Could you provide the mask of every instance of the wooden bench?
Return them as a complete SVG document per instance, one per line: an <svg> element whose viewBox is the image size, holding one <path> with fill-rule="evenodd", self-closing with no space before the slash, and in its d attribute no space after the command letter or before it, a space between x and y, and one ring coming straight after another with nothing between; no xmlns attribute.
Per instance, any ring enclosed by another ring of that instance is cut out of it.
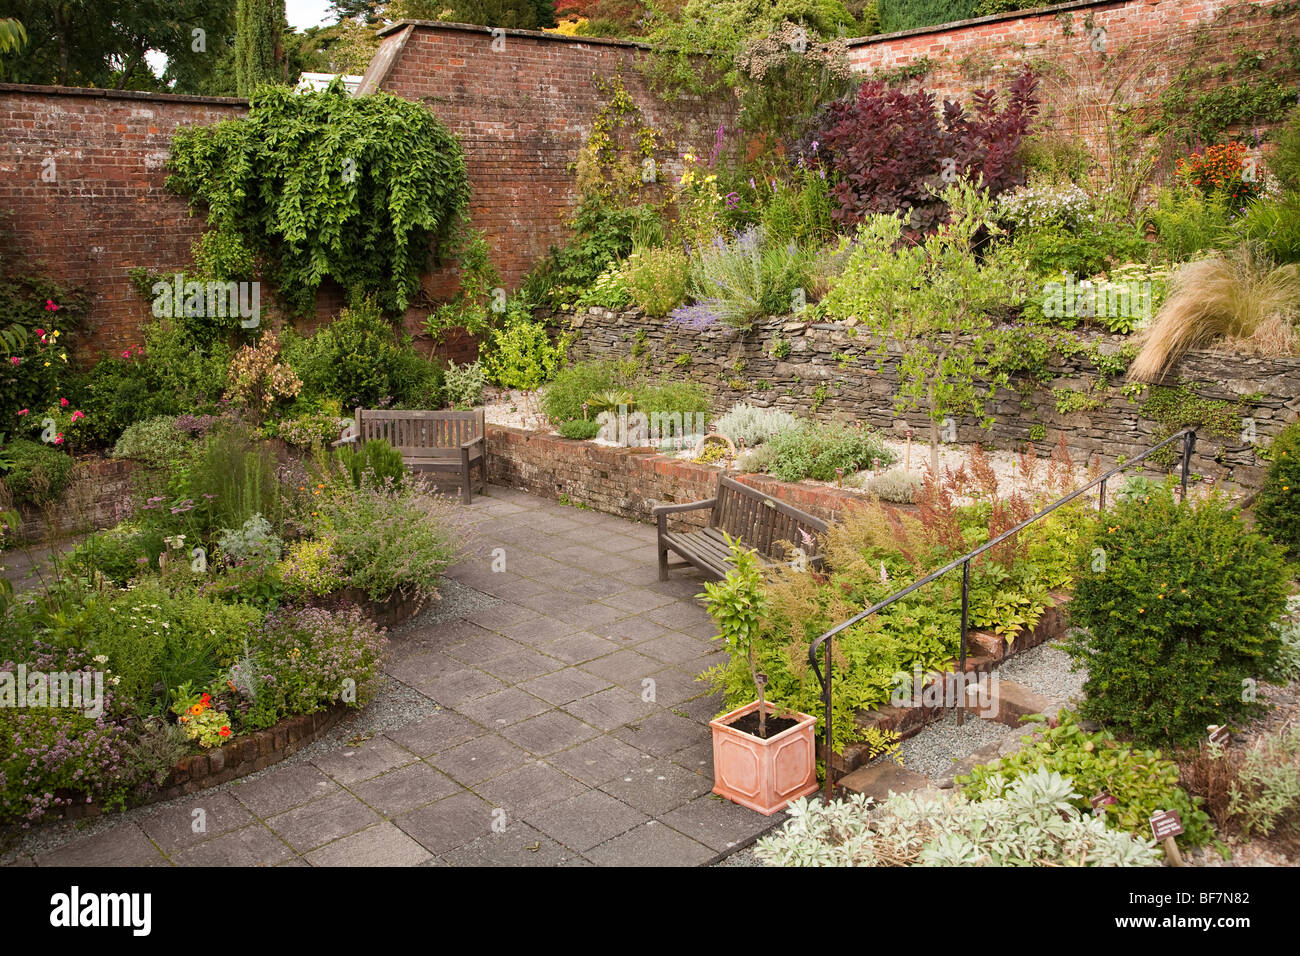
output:
<svg viewBox="0 0 1300 956"><path fill-rule="evenodd" d="M803 548L809 568L821 565L820 542L814 537L828 531L827 523L732 479L720 475L715 497L698 502L655 506L652 512L658 523L659 580L668 580L670 550L684 558L686 562L670 565L677 568L692 565L714 580L724 578L729 568L730 549L723 535L739 538L743 545L756 550L768 565L788 560L794 548ZM703 509L710 509L709 523L702 531L670 532L667 527L668 515ZM775 554L775 548L783 543L790 549L781 555ZM814 538L808 542L801 531Z"/></svg>
<svg viewBox="0 0 1300 956"><path fill-rule="evenodd" d="M485 421L483 408L467 411L381 410L357 408L353 425L338 443L355 442L361 445L372 439L384 439L402 454L404 463L414 471L457 476L463 503L471 502L471 474L474 467L479 467L479 491L486 482Z"/></svg>

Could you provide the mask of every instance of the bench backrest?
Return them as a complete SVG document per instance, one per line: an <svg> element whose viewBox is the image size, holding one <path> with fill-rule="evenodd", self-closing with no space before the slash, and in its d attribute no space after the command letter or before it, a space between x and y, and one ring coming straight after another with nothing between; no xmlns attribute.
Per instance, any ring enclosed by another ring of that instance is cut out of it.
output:
<svg viewBox="0 0 1300 956"><path fill-rule="evenodd" d="M355 428L358 442L363 443L372 439L384 439L400 452L404 458L447 457L454 452L458 457L461 444L484 435L485 429L484 408L467 411L389 410L357 408L355 414Z"/></svg>
<svg viewBox="0 0 1300 956"><path fill-rule="evenodd" d="M827 523L732 479L720 475L715 504L711 512L710 526L742 540L745 545L769 556L784 557L773 553L773 547L785 541L788 546L803 548L809 558L820 553L820 541L815 539L811 544L803 539L800 530L814 537L828 531Z"/></svg>

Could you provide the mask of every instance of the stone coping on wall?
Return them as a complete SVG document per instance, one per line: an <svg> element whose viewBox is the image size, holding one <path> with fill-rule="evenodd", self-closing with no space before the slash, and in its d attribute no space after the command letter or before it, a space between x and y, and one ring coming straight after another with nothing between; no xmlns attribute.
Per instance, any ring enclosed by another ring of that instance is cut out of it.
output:
<svg viewBox="0 0 1300 956"><path fill-rule="evenodd" d="M845 44L851 47L885 43L897 39L964 29L974 26L1046 15L1056 16L1061 13L1090 8L1124 6L1132 4L1143 5L1153 5L1160 0L1073 0L1064 3L1039 6L980 17L863 37L847 38Z"/></svg>
<svg viewBox="0 0 1300 956"><path fill-rule="evenodd" d="M494 36L511 36L582 45L599 45L648 50L655 49L647 42L617 38L577 36L526 29L495 27L446 21L435 21L412 19L402 19L377 32L380 37L386 37L410 26L431 29L486 34Z"/></svg>
<svg viewBox="0 0 1300 956"><path fill-rule="evenodd" d="M246 98L124 90L97 88L67 87L54 85L20 84L0 82L0 92L30 93L45 96L66 96L191 104L247 107L250 101Z"/></svg>
<svg viewBox="0 0 1300 956"><path fill-rule="evenodd" d="M351 708L342 704L336 704L315 713L291 716L270 727L236 739L223 747L184 757L175 766L159 788L132 804L138 806L154 804L220 785L262 770L290 756L318 739L335 726ZM105 811L98 803L75 803L63 809L60 819L69 820L97 817Z"/></svg>
<svg viewBox="0 0 1300 956"><path fill-rule="evenodd" d="M600 511L645 522L652 521L652 508L657 504L685 503L714 496L719 475L726 475L810 514L828 520L837 520L854 504L865 504L874 499L866 493L809 482L786 483L771 476L701 464L643 448L602 445L539 431L489 424L486 429L489 480L553 499L561 499ZM704 518L689 513L674 515L674 522L698 523Z"/></svg>

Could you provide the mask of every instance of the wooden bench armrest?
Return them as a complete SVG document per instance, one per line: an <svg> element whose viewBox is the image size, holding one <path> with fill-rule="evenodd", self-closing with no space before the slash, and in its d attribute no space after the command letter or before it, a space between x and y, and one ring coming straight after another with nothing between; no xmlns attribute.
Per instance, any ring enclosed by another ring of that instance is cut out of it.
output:
<svg viewBox="0 0 1300 956"><path fill-rule="evenodd" d="M483 443L485 440L485 435L480 435L466 442L462 443L461 449L468 449L477 444Z"/></svg>
<svg viewBox="0 0 1300 956"><path fill-rule="evenodd" d="M652 508L652 516L659 517L657 516L700 509L711 508L716 504L717 498L710 498L702 501L671 505L657 505Z"/></svg>

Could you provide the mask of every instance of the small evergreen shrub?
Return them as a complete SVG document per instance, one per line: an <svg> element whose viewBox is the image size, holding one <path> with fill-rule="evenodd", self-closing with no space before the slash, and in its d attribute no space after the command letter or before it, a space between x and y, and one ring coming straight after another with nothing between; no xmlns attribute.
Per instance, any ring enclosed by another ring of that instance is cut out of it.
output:
<svg viewBox="0 0 1300 956"><path fill-rule="evenodd" d="M360 488L364 482L380 485L391 479L393 486L400 486L406 473L406 469L400 452L383 439L371 439L359 448L344 445L335 450L334 456L349 477L354 488Z"/></svg>
<svg viewBox="0 0 1300 956"><path fill-rule="evenodd" d="M128 426L116 443L112 453L113 457L137 460L153 468L165 468L178 462L186 455L192 444L186 435L177 428L175 417L166 415L152 417Z"/></svg>
<svg viewBox="0 0 1300 956"><path fill-rule="evenodd" d="M1255 514L1259 527L1285 549L1292 560L1300 560L1300 421L1286 427L1271 445L1272 460L1255 504Z"/></svg>
<svg viewBox="0 0 1300 956"><path fill-rule="evenodd" d="M1145 743L1189 744L1204 736L1206 726L1246 719L1256 707L1242 690L1275 670L1281 641L1271 625L1284 610L1287 587L1281 550L1264 536L1248 530L1237 512L1216 495L1202 502L1177 502L1167 487L1143 498L1117 502L1079 546L1069 615L1076 628L1066 648L1089 671L1081 713L1118 734Z"/></svg>
<svg viewBox="0 0 1300 956"><path fill-rule="evenodd" d="M739 402L716 421L717 430L733 440L738 446L742 442L750 448L765 442L778 433L799 426L801 420L788 412L773 408L763 408Z"/></svg>
<svg viewBox="0 0 1300 956"><path fill-rule="evenodd" d="M47 444L19 438L5 445L2 451L11 464L2 474L3 483L7 486L14 504L50 505L58 501L66 488L71 476L73 461L69 455Z"/></svg>
<svg viewBox="0 0 1300 956"><path fill-rule="evenodd" d="M769 464L769 472L782 481L794 482L807 478L830 482L837 478L836 469L842 469L846 475L871 465L877 458L883 466L894 464L895 456L884 445L879 436L868 428L859 428L849 425L808 422L798 428L777 433L767 442L772 458Z"/></svg>
<svg viewBox="0 0 1300 956"><path fill-rule="evenodd" d="M596 393L627 387L634 382L638 371L635 361L593 361L589 360L572 364L559 371L544 393L542 400L543 411L552 421L563 422L583 418L583 405Z"/></svg>
<svg viewBox="0 0 1300 956"><path fill-rule="evenodd" d="M444 374L443 388L445 400L456 409L468 410L482 404L487 380L486 374L480 360L460 366L450 362Z"/></svg>
<svg viewBox="0 0 1300 956"><path fill-rule="evenodd" d="M594 420L573 419L559 424L558 431L562 436L569 439L584 440L594 439L598 434L601 428L600 424Z"/></svg>

